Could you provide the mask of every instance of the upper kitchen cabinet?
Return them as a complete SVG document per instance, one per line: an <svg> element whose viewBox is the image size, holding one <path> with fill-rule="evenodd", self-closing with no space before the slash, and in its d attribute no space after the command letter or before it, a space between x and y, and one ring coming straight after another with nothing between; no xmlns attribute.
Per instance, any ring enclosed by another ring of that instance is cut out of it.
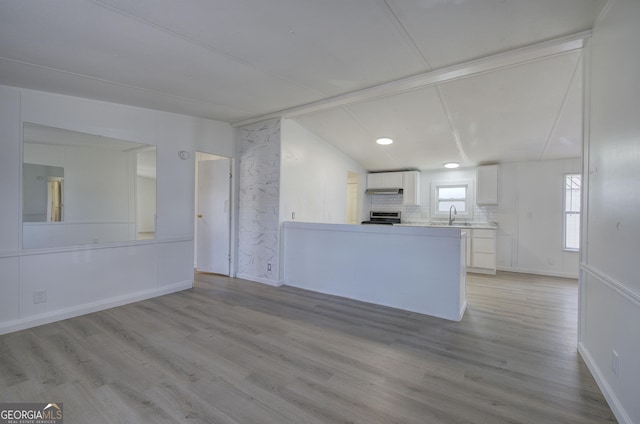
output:
<svg viewBox="0 0 640 424"><path fill-rule="evenodd" d="M417 171L408 171L403 173L403 204L408 205L420 205L420 173Z"/></svg>
<svg viewBox="0 0 640 424"><path fill-rule="evenodd" d="M477 182L476 203L479 205L494 205L498 204L498 165L488 165L486 166L479 166L477 169Z"/></svg>
<svg viewBox="0 0 640 424"><path fill-rule="evenodd" d="M386 189L403 189L403 172L383 172L381 173L371 173L367 175L367 190Z"/></svg>
<svg viewBox="0 0 640 424"><path fill-rule="evenodd" d="M420 173L417 171L407 171L405 172L393 172L373 173L367 174L367 194L403 194L403 204L408 205L420 205Z"/></svg>

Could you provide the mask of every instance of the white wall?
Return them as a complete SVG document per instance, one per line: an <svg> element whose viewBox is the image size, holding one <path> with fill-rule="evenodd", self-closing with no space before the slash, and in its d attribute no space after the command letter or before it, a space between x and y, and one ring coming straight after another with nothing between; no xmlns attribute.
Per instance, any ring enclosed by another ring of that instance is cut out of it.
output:
<svg viewBox="0 0 640 424"><path fill-rule="evenodd" d="M362 175L359 183L360 213L361 220L365 219L363 204L365 187L365 169L329 144L290 119L283 119L281 123L281 151L280 222L292 220L292 213L295 213L295 220L299 221L321 223L347 223L347 193L348 173L351 172Z"/></svg>
<svg viewBox="0 0 640 424"><path fill-rule="evenodd" d="M180 150L194 151L196 147L200 150L227 155L234 150L233 129L227 124L151 110L9 87L0 86L0 195L3 199L0 206L0 333L7 332L178 290L191 287L193 278L194 160L182 160L177 156ZM156 240L141 242L126 242L118 244L23 251L21 247L22 233L21 202L22 122L32 123L155 145L157 149L157 203L158 223ZM34 290L47 290L48 302L33 304Z"/></svg>
<svg viewBox="0 0 640 424"><path fill-rule="evenodd" d="M20 109L21 91L0 85L0 192L3 200L0 204L0 252L18 250L21 244L21 221L22 205L17 200L22 198L21 187L22 154ZM2 302L15 303L15 298L7 300L4 296L0 296L0 307ZM4 287L12 280L3 278L1 281L5 282ZM2 313L6 308L0 308L0 320ZM4 275L1 270L0 275Z"/></svg>
<svg viewBox="0 0 640 424"><path fill-rule="evenodd" d="M501 164L499 170L499 192L497 250L497 268L503 270L574 278L578 277L579 252L563 251L563 201L564 175L568 173L581 173L581 159L567 159L547 161L509 163Z"/></svg>
<svg viewBox="0 0 640 424"><path fill-rule="evenodd" d="M637 328L640 321L640 284L638 261L640 254L640 156L640 85L637 80L640 73L640 57L637 44L640 39L640 3L636 0L613 0L596 23L590 45L590 60L586 61L588 80L585 113L586 117L584 174L586 190L582 237L583 249L581 266L579 350L591 370L620 423L640 423L640 404L637 399L640 388L640 333ZM612 367L612 350L619 354L619 375L614 374Z"/></svg>

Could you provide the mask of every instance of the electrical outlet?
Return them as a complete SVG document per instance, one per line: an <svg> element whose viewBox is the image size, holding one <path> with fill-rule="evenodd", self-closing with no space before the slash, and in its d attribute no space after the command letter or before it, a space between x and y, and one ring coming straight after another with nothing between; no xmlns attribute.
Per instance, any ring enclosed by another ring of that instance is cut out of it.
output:
<svg viewBox="0 0 640 424"><path fill-rule="evenodd" d="M270 272L271 272L272 269L271 264L272 263L268 263L267 266L267 271Z"/></svg>
<svg viewBox="0 0 640 424"><path fill-rule="evenodd" d="M33 300L34 304L43 303L47 301L47 294L46 290L36 290L38 291L34 291L34 298Z"/></svg>
<svg viewBox="0 0 640 424"><path fill-rule="evenodd" d="M614 350L612 350L612 360L611 365L612 371L616 377L619 377L620 365L620 358L618 353Z"/></svg>
<svg viewBox="0 0 640 424"><path fill-rule="evenodd" d="M292 212L292 220L295 220L296 213L294 212Z"/></svg>

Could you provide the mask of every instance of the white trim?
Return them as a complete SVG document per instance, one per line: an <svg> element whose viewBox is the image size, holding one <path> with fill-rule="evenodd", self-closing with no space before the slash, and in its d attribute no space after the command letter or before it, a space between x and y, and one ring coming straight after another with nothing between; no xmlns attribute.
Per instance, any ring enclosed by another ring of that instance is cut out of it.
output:
<svg viewBox="0 0 640 424"><path fill-rule="evenodd" d="M601 22L611 9L615 0L608 0L608 1L602 9L594 22L594 23L591 28L596 28L601 25L600 24Z"/></svg>
<svg viewBox="0 0 640 424"><path fill-rule="evenodd" d="M107 224L119 224L126 225L135 224L135 221L123 220L78 220L74 221L66 220L64 221L23 221L23 226L39 226L48 225L63 226L67 224L72 225L84 225Z"/></svg>
<svg viewBox="0 0 640 424"><path fill-rule="evenodd" d="M591 39L587 39L582 51L583 69L583 105L582 109L583 131L582 156L582 179L580 235L580 247L579 258L580 264L587 262L589 245L588 246L589 234L588 228L589 204L589 189L590 173L589 169L590 159L590 121L591 117L590 113L591 103ZM583 281L584 271L581 271L579 276L578 295L578 341L582 342L586 333L586 292L583 288ZM611 5L611 0L605 7L607 10Z"/></svg>
<svg viewBox="0 0 640 424"><path fill-rule="evenodd" d="M40 249L10 250L12 251L0 251L0 259L3 258L28 256L60 253L91 250L108 249L127 247L132 247L150 245L157 245L193 241L193 236L189 237L183 237L160 240L136 240L121 242L108 243L85 245L77 245L65 247L59 247Z"/></svg>
<svg viewBox="0 0 640 424"><path fill-rule="evenodd" d="M473 219L473 207L475 203L475 196L474 181L471 179L462 179L460 180L435 180L431 182L431 206L430 211L432 219L441 219L449 217L449 212L439 212L438 209L439 198L437 189L440 187L459 187L466 186L465 199L465 211L463 212L457 211L455 218Z"/></svg>
<svg viewBox="0 0 640 424"><path fill-rule="evenodd" d="M578 351L590 371L613 413L620 424L633 424L633 422L620 402L614 393L611 387L603 376L602 372L589 352L581 341L578 345Z"/></svg>
<svg viewBox="0 0 640 424"><path fill-rule="evenodd" d="M240 127L273 118L290 118L306 114L349 105L396 94L441 84L447 82L479 75L494 71L508 68L554 56L568 53L582 49L585 40L591 36L592 31L588 30L552 40L506 51L474 60L390 82L337 96L255 117L232 123L232 127Z"/></svg>
<svg viewBox="0 0 640 424"><path fill-rule="evenodd" d="M152 298L192 288L193 286L193 281L185 281L158 288L145 290L130 294L119 296L71 307L21 319L5 322L0 325L0 335L38 326L78 316L103 310Z"/></svg>
<svg viewBox="0 0 640 424"><path fill-rule="evenodd" d="M611 277L605 274L596 268L582 262L580 265L581 270L584 271L594 277L595 277L609 287L628 300L634 303L638 306L640 306L640 294L632 290L627 287L622 283Z"/></svg>
<svg viewBox="0 0 640 424"><path fill-rule="evenodd" d="M538 275L563 278L578 279L578 275L573 273L563 272L550 271L544 270L523 268L505 267L497 267L496 269L499 271L511 272Z"/></svg>
<svg viewBox="0 0 640 424"><path fill-rule="evenodd" d="M492 275L496 275L497 268L495 269L482 268L472 267L466 267L466 272L471 273L481 274Z"/></svg>
<svg viewBox="0 0 640 424"><path fill-rule="evenodd" d="M457 320L455 321L461 321L463 317L467 307L467 302L466 297L460 309L459 315Z"/></svg>
<svg viewBox="0 0 640 424"><path fill-rule="evenodd" d="M236 278L250 281L265 284L272 286L277 287L284 285L284 281L280 281L272 280L247 274L241 273L236 274Z"/></svg>

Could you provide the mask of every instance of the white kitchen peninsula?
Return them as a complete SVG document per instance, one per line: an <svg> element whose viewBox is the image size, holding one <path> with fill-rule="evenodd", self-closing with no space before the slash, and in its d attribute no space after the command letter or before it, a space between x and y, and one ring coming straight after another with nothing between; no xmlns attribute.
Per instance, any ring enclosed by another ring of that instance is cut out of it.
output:
<svg viewBox="0 0 640 424"><path fill-rule="evenodd" d="M466 308L465 247L467 230L448 227L441 228L404 226L329 224L293 222L285 222L283 230L284 245L283 250L284 284L292 286L457 321L461 319Z"/></svg>

